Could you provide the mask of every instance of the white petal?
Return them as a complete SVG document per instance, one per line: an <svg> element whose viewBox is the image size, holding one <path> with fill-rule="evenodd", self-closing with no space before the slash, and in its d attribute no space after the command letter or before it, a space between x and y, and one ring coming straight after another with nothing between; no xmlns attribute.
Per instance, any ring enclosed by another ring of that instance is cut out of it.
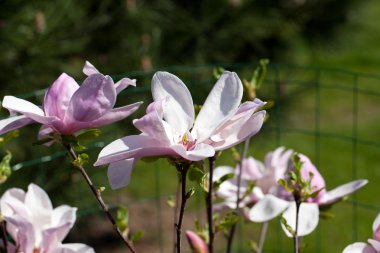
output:
<svg viewBox="0 0 380 253"><path fill-rule="evenodd" d="M17 112L26 116L29 118L34 120L42 124L48 124L52 122L52 121L56 119L56 117L46 117L44 111L39 107L28 101L12 96L5 96L3 100L2 105L5 109L6 108L11 111Z"/></svg>
<svg viewBox="0 0 380 253"><path fill-rule="evenodd" d="M290 204L289 202L278 198L272 195L268 194L264 198L260 200L250 209L249 214L249 219L254 222L266 222L276 217L282 213Z"/></svg>
<svg viewBox="0 0 380 253"><path fill-rule="evenodd" d="M372 239L368 239L368 243L370 243L374 249L378 252L380 252L380 241L379 241Z"/></svg>
<svg viewBox="0 0 380 253"><path fill-rule="evenodd" d="M347 246L343 251L342 253L377 253L375 249L366 244L361 242L357 242Z"/></svg>
<svg viewBox="0 0 380 253"><path fill-rule="evenodd" d="M152 94L155 101L167 99L166 104L166 108L164 114L164 118L173 128L177 130L180 135L184 134L190 129L193 124L194 120L194 108L192 99L191 95L189 91L185 85L179 78L174 75L167 72L158 72L153 76L152 83Z"/></svg>
<svg viewBox="0 0 380 253"><path fill-rule="evenodd" d="M317 204L313 203L302 203L299 210L298 229L297 235L300 237L305 236L309 234L314 231L318 224L319 220L319 208ZM296 206L295 202L292 202L288 209L284 212L283 216L286 220L288 225L292 227L295 232L296 220ZM282 227L288 237L292 237L292 236L282 224Z"/></svg>
<svg viewBox="0 0 380 253"><path fill-rule="evenodd" d="M376 230L377 231L380 226L380 213L379 213L373 223L373 225L372 227L374 234Z"/></svg>
<svg viewBox="0 0 380 253"><path fill-rule="evenodd" d="M356 180L337 187L334 189L325 193L321 198L319 202L320 205L326 205L334 203L340 200L345 196L346 196L356 191L368 183L368 180Z"/></svg>
<svg viewBox="0 0 380 253"><path fill-rule="evenodd" d="M123 160L111 163L108 168L108 172L107 173L109 181L110 184L112 189L117 189L126 186L130 183L131 174L134 166L135 160L136 159L126 159L128 160Z"/></svg>
<svg viewBox="0 0 380 253"><path fill-rule="evenodd" d="M28 190L25 196L25 205L30 212L31 217L31 221L35 229L41 231L44 229L47 224L50 224L51 218L51 212L53 211L52 204L46 192L38 186L32 183L28 186ZM36 240L39 241L41 238L38 237Z"/></svg>
<svg viewBox="0 0 380 253"><path fill-rule="evenodd" d="M78 243L69 243L67 244L62 244L56 249L51 253L95 253L94 249L84 244Z"/></svg>
<svg viewBox="0 0 380 253"><path fill-rule="evenodd" d="M201 110L198 115L192 131L199 143L210 137L214 130L220 125L234 115L240 104L243 92L242 84L236 73L232 72L225 72L219 79L208 96Z"/></svg>
<svg viewBox="0 0 380 253"><path fill-rule="evenodd" d="M195 146L193 150L187 151L185 150L184 146L180 144L178 145L171 145L170 148L183 158L190 161L199 161L209 157L211 157L215 155L215 151L213 147L207 144L200 143Z"/></svg>
<svg viewBox="0 0 380 253"><path fill-rule="evenodd" d="M219 166L215 168L213 172L213 181L217 181L218 180L223 176L227 174L234 173L235 171L232 167L228 166Z"/></svg>

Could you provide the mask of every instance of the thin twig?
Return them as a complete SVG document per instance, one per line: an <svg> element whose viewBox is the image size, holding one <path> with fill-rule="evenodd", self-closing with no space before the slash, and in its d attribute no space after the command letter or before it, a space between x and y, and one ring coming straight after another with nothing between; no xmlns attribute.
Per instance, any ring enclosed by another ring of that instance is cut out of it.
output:
<svg viewBox="0 0 380 253"><path fill-rule="evenodd" d="M177 224L174 225L176 226L177 238L176 243L177 253L181 253L181 242L182 224L185 208L186 202L189 197L190 197L188 193L186 191L186 178L189 167L189 164L181 164L177 166L177 169L180 174L181 178L181 202L180 211Z"/></svg>
<svg viewBox="0 0 380 253"><path fill-rule="evenodd" d="M296 221L294 235L294 253L299 253L299 245L298 230L298 226L299 212L301 203L300 201L296 199Z"/></svg>
<svg viewBox="0 0 380 253"><path fill-rule="evenodd" d="M207 214L208 226L209 238L208 249L209 253L213 253L214 230L213 225L213 210L212 212L213 206L212 200L213 194L213 172L215 164L216 157L214 156L209 158L209 187L208 192L206 196L206 204Z"/></svg>
<svg viewBox="0 0 380 253"><path fill-rule="evenodd" d="M173 222L175 228L176 228L176 224L178 217L178 205L180 196L181 184L181 175L179 172L178 177L179 175L178 180L177 190L176 192L175 203L173 217L174 221ZM177 229L173 230L173 242L177 242L176 241L177 233L176 234L176 230ZM177 244L175 243L174 243L173 252L174 253L176 253Z"/></svg>
<svg viewBox="0 0 380 253"><path fill-rule="evenodd" d="M239 207L241 199L240 196L241 181L242 173L243 161L246 156L248 148L249 148L250 140L250 138L249 138L244 142L244 146L241 153L239 167L240 168L239 171L237 183L237 191L236 202L236 206L235 210L238 215L239 213ZM234 235L235 233L237 223L235 223L231 228L229 232L227 243L227 253L231 253Z"/></svg>
<svg viewBox="0 0 380 253"><path fill-rule="evenodd" d="M3 241L5 249L5 252L8 253L8 244L7 239L6 224L5 220L2 220L1 223L1 237Z"/></svg>
<svg viewBox="0 0 380 253"><path fill-rule="evenodd" d="M256 253L260 253L262 252L265 240L268 228L268 222L264 222L261 228L260 237L258 248Z"/></svg>
<svg viewBox="0 0 380 253"><path fill-rule="evenodd" d="M136 251L132 245L122 234L113 217L110 212L108 207L103 200L101 195L101 191L96 188L87 173L82 165L79 165L78 167L81 173L94 195L109 220L112 224L113 228L115 231L132 253L136 253ZM64 144L65 148L66 148L73 159L75 162L78 158L74 150L71 146L70 144Z"/></svg>

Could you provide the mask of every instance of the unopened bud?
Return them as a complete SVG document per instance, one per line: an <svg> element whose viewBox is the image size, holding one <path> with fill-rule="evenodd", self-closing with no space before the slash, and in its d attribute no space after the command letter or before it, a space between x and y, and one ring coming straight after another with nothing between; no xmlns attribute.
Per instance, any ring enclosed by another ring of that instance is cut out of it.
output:
<svg viewBox="0 0 380 253"><path fill-rule="evenodd" d="M208 249L207 245L195 232L191 231L187 230L189 231L186 231L186 236L190 245L191 249L192 249L192 253L208 253Z"/></svg>

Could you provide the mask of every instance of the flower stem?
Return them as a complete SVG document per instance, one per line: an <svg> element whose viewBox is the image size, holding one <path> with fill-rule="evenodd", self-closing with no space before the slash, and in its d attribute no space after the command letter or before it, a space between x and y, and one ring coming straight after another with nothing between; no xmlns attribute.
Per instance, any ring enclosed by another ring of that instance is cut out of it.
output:
<svg viewBox="0 0 380 253"><path fill-rule="evenodd" d="M209 182L208 186L209 186L208 192L206 196L206 206L207 212L208 228L209 238L208 249L209 253L213 253L214 230L213 227L213 210L212 212L213 206L212 200L213 194L213 169L214 171L216 157L214 156L209 158Z"/></svg>
<svg viewBox="0 0 380 253"><path fill-rule="evenodd" d="M239 207L241 199L240 197L241 181L242 173L243 161L246 156L249 146L250 142L250 138L249 138L244 142L244 146L242 150L240 158L240 162L239 167L240 167L238 176L237 187L236 206L235 210L238 215ZM231 228L229 232L227 244L227 253L231 253L234 235L235 233L237 223L235 223Z"/></svg>
<svg viewBox="0 0 380 253"><path fill-rule="evenodd" d="M262 226L260 234L260 238L258 248L256 253L262 253L263 248L266 237L267 232L268 228L268 222L264 222Z"/></svg>
<svg viewBox="0 0 380 253"><path fill-rule="evenodd" d="M8 245L7 238L6 225L5 220L2 220L1 223L1 237L4 244L5 252L8 253Z"/></svg>
<svg viewBox="0 0 380 253"><path fill-rule="evenodd" d="M177 234L177 238L176 243L177 253L181 253L181 242L182 224L185 208L186 202L187 200L190 196L190 194L186 192L186 178L188 170L190 166L189 164L181 164L177 166L177 171L179 172L181 180L181 202L180 211L178 219L178 221L175 225Z"/></svg>
<svg viewBox="0 0 380 253"><path fill-rule="evenodd" d="M299 245L298 228L299 211L300 209L301 201L297 200L296 201L296 221L294 235L294 253L299 253Z"/></svg>
<svg viewBox="0 0 380 253"><path fill-rule="evenodd" d="M83 177L92 191L94 195L104 212L111 223L115 231L120 238L129 249L132 253L136 253L136 251L132 245L122 234L113 217L110 212L108 207L103 200L101 195L101 191L95 187L93 183L82 165L79 165L78 167ZM70 144L64 144L65 147L74 161L78 159L78 158L74 150L71 146Z"/></svg>

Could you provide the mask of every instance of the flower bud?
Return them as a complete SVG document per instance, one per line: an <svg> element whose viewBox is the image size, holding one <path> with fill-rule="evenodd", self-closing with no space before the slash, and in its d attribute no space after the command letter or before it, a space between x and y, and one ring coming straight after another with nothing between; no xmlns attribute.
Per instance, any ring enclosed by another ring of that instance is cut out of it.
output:
<svg viewBox="0 0 380 253"><path fill-rule="evenodd" d="M208 253L208 248L206 244L197 234L192 231L188 231L190 230L186 231L186 236L190 245L191 249L192 249L192 253Z"/></svg>

